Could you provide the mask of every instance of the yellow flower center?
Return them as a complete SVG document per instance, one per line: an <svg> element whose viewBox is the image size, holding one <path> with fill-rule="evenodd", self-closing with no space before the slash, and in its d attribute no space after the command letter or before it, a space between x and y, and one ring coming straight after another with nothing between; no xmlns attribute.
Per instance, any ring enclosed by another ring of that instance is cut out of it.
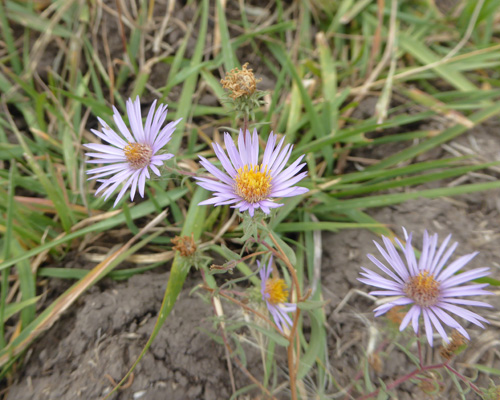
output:
<svg viewBox="0 0 500 400"><path fill-rule="evenodd" d="M425 271L418 275L410 278L409 282L405 283L404 291L409 298L415 301L416 304L422 307L429 307L435 305L439 299L440 291L440 284L434 279L434 275L429 274L429 272Z"/></svg>
<svg viewBox="0 0 500 400"><path fill-rule="evenodd" d="M247 166L237 169L237 175L235 179L236 184L235 185L236 194L243 198L246 201L250 203L256 203L267 198L271 189L271 177L267 167L263 170L261 165L253 165L249 167Z"/></svg>
<svg viewBox="0 0 500 400"><path fill-rule="evenodd" d="M284 303L288 298L288 292L286 282L282 279L276 278L272 278L267 280L264 291L270 296L268 300L271 304L275 305L277 304Z"/></svg>
<svg viewBox="0 0 500 400"><path fill-rule="evenodd" d="M129 143L124 149L124 153L127 159L132 168L136 169L140 169L148 165L149 165L153 152L150 146L144 144L136 143Z"/></svg>

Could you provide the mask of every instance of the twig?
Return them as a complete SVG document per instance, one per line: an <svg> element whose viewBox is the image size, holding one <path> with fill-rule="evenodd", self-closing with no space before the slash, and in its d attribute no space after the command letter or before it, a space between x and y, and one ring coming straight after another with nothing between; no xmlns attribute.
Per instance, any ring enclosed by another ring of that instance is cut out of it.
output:
<svg viewBox="0 0 500 400"><path fill-rule="evenodd" d="M372 71L374 62L377 55L380 49L381 35L382 28L383 24L383 17L385 5L385 0L377 0L377 17L378 23L375 32L373 36L373 41L368 64L367 71L369 73Z"/></svg>
<svg viewBox="0 0 500 400"><path fill-rule="evenodd" d="M130 375L128 380L127 383L118 388L118 390L124 390L128 388L133 384L134 378L134 374L133 371ZM104 377L108 379L114 388L119 384L114 380L110 374L105 374Z"/></svg>
<svg viewBox="0 0 500 400"><path fill-rule="evenodd" d="M116 6L117 6L118 20L119 25L120 29L120 35L121 37L124 54L127 54L127 45L122 18L122 11L120 3L120 0L115 0Z"/></svg>

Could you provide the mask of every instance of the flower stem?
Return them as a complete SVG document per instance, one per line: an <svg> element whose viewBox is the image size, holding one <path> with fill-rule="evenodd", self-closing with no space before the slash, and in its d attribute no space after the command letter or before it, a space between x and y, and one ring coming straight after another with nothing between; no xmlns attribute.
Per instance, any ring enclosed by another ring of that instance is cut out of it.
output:
<svg viewBox="0 0 500 400"><path fill-rule="evenodd" d="M470 386L472 390L481 395L485 394L474 384L467 378L461 374L456 370L452 367L447 364L444 364L444 367L454 374L460 379Z"/></svg>
<svg viewBox="0 0 500 400"><path fill-rule="evenodd" d="M422 368L423 368L423 361L421 344L420 337L420 328L417 332L416 336L417 338L417 343L419 362L419 367Z"/></svg>
<svg viewBox="0 0 500 400"><path fill-rule="evenodd" d="M244 139L246 135L246 131L248 130L249 120L248 115L245 111L244 118L244 125L243 127Z"/></svg>

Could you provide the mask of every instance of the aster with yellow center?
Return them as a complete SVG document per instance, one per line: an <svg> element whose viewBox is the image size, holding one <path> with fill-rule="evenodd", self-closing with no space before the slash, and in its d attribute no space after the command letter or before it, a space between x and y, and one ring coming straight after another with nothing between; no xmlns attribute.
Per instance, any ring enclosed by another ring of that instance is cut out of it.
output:
<svg viewBox="0 0 500 400"><path fill-rule="evenodd" d="M238 138L238 148L234 143L229 133L225 133L224 142L227 154L217 142L212 144L216 155L225 171L220 170L204 157L200 156L200 164L216 178L196 177L198 185L214 193L213 197L200 203L200 205L212 204L216 206L228 204L242 212L248 211L252 218L256 210L260 209L266 214L270 214L270 209L279 207L283 205L274 201L275 198L296 196L306 193L308 188L293 186L306 176L308 172L300 172L306 164L302 162L304 155L301 156L287 168L285 167L290 157L293 146L289 144L284 146L284 137L277 143L277 136L271 133L268 139L261 162L259 162L259 143L257 131L255 129L252 136L249 131L244 132L240 131Z"/></svg>
<svg viewBox="0 0 500 400"><path fill-rule="evenodd" d="M419 329L419 320L422 315L428 343L433 346L433 330L435 329L445 341L450 342L443 325L456 330L469 339L467 331L450 313L482 328L488 320L462 306L492 307L488 304L480 301L459 298L463 297L493 294L483 289L489 284L472 284L463 286L464 283L489 275L489 268L479 268L457 274L464 266L476 256L477 252L465 255L448 264L449 260L458 245L457 242L448 247L451 238L450 234L438 248L438 234L430 236L424 231L421 258L417 261L412 244L412 234L408 235L403 227L406 243L400 243L399 238L395 240L404 254L404 258L401 257L393 243L387 237L382 237L386 249L374 242L389 267L369 253L368 258L383 272L385 277L364 267L359 281L381 289L369 293L378 296L398 296L375 309L375 316L380 316L397 306L411 306L399 325L402 331L411 323L416 334Z"/></svg>
<svg viewBox="0 0 500 400"><path fill-rule="evenodd" d="M135 101L128 99L126 105L130 131L117 109L113 107L114 113L113 117L120 134L111 129L102 119L98 118L102 128L102 132L94 129L91 130L96 136L109 144L92 143L83 145L95 152L85 154L90 157L94 157L86 163L109 164L104 166L88 170L86 174L93 175L90 179L96 179L102 183L95 193L96 195L102 192L106 200L120 185L123 185L115 201L114 207L130 187L130 198L133 200L137 189L141 197L144 197L145 183L150 177L149 169L160 177L159 167L174 154L157 154L168 142L180 120L163 125L167 115L167 105L160 105L156 110L156 99L152 104L144 125L142 121L140 101L138 96Z"/></svg>
<svg viewBox="0 0 500 400"><path fill-rule="evenodd" d="M288 289L284 280L279 278L271 278L273 257L271 257L267 265L262 266L258 260L259 272L261 283L261 292L262 298L266 303L266 305L280 331L284 333L286 329L290 329L293 323L289 315L290 312L295 312L297 308L296 304L286 302L288 299Z"/></svg>

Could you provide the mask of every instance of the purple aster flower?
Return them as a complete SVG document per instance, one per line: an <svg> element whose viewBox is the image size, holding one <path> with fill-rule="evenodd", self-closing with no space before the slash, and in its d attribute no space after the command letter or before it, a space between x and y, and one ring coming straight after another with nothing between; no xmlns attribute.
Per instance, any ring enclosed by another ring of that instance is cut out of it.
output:
<svg viewBox="0 0 500 400"><path fill-rule="evenodd" d="M118 134L105 123L102 119L97 117L102 127L102 132L94 129L90 131L110 145L92 143L83 145L98 153L85 153L88 157L96 157L86 163L103 163L108 165L89 170L86 174L94 174L90 179L97 179L102 183L94 195L101 193L107 199L120 184L124 183L115 201L114 206L118 203L130 186L131 190L130 196L133 201L137 188L141 197L144 197L145 181L150 178L149 168L160 177L158 166L162 166L164 161L171 158L174 154L155 154L170 140L171 136L180 120L169 123L162 128L167 114L167 105L160 105L155 112L156 100L152 104L144 126L142 120L139 95L134 102L129 98L126 104L128 117L131 128L130 132L117 109L113 107L114 114L113 118L121 135Z"/></svg>
<svg viewBox="0 0 500 400"><path fill-rule="evenodd" d="M273 198L296 196L308 192L307 188L293 186L307 175L307 172L299 173L306 163L299 164L305 155L300 157L285 170L285 166L291 155L293 146L289 144L283 147L284 137L276 147L277 136L271 133L268 139L261 163L259 165L259 144L257 131L255 129L252 136L248 130L245 135L240 129L237 148L228 132L224 134L224 141L227 151L227 155L220 145L216 143L212 144L216 155L224 168L225 172L221 171L205 158L200 156L202 166L209 172L216 177L216 181L208 178L198 177L198 185L214 193L213 197L200 203L200 205L214 204L216 206L230 204L241 212L248 210L251 217L259 207L264 213L269 214L271 208L277 208L284 204L274 203Z"/></svg>
<svg viewBox="0 0 500 400"><path fill-rule="evenodd" d="M411 321L415 333L418 333L420 315L422 316L428 341L433 346L433 327L447 343L449 340L442 323L456 330L469 339L467 332L449 313L456 315L484 329L482 322L489 323L486 319L462 306L492 307L488 303L473 300L457 298L461 297L493 294L482 289L489 284L481 284L461 285L470 281L489 275L489 268L484 267L457 274L478 252L465 255L448 264L447 263L459 243L455 243L447 248L451 238L450 234L438 248L438 234L430 236L424 231L422 250L420 258L417 262L411 242L413 234L408 235L403 227L406 242L404 246L396 237L397 243L404 253L404 259L400 257L395 247L388 238L382 237L386 249L375 242L376 246L390 267L389 268L372 255L368 253L368 258L382 271L386 274L386 278L364 267L361 275L365 278L357 278L363 283L383 289L371 292L372 295L395 296L401 297L375 308L375 316L380 316L395 306L412 305L402 321L400 327L400 331L404 330Z"/></svg>
<svg viewBox="0 0 500 400"><path fill-rule="evenodd" d="M272 271L272 265L273 257L271 256L268 264L262 268L258 260L257 263L260 270L259 272L261 280L261 290L262 298L266 303L267 307L279 329L284 332L285 327L289 328L294 324L288 314L290 312L295 312L297 308L296 304L284 302L288 299L288 293L287 286L284 280L279 278L270 278Z"/></svg>

